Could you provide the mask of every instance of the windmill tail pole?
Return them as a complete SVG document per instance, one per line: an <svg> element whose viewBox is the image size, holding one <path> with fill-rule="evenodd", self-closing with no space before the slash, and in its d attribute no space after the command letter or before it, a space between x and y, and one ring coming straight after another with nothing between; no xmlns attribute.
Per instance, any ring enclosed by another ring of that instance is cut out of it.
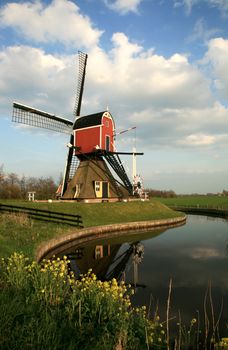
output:
<svg viewBox="0 0 228 350"><path fill-rule="evenodd" d="M137 169L136 156L136 126L134 129L134 140L133 145L132 166L132 176L133 192L133 196L134 194L134 184L137 173Z"/></svg>
<svg viewBox="0 0 228 350"><path fill-rule="evenodd" d="M132 177L133 183L136 176L137 172L136 157L136 149L137 148L133 147L132 158L133 156L132 161Z"/></svg>

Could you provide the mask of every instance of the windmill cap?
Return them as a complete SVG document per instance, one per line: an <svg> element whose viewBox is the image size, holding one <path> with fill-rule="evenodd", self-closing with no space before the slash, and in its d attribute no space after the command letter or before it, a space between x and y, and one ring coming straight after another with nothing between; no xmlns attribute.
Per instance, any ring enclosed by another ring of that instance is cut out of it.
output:
<svg viewBox="0 0 228 350"><path fill-rule="evenodd" d="M78 129L90 127L97 125L102 125L102 118L106 112L107 114L107 115L113 119L111 115L108 111L104 111L102 112L101 112L85 116L81 117L76 120L74 125L74 129Z"/></svg>

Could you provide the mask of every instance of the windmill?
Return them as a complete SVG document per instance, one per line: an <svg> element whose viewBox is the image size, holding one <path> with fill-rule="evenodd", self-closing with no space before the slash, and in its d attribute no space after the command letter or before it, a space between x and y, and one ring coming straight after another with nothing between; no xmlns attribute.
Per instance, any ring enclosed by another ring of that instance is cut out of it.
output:
<svg viewBox="0 0 228 350"><path fill-rule="evenodd" d="M68 145L68 149L62 185L61 186L61 199L72 199L86 201L90 201L118 200L130 197L133 193L133 187L124 168L119 156L121 154L133 154L130 152L115 152L115 124L112 116L109 111L105 111L80 117L81 111L82 99L84 87L88 54L79 51L79 62L78 83L73 114L74 116L74 121L67 119L15 102L13 104L13 110L12 121L25 124L31 126L43 128L62 133L70 134L70 139ZM118 180L113 174L118 175ZM142 153L136 153L141 155Z"/></svg>

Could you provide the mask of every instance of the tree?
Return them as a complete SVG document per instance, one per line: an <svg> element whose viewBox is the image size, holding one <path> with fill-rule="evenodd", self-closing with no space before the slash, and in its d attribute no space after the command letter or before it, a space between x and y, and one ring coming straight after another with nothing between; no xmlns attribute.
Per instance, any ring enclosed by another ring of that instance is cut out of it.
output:
<svg viewBox="0 0 228 350"><path fill-rule="evenodd" d="M10 173L7 175L8 183L11 185L19 185L20 181L18 175L15 173Z"/></svg>
<svg viewBox="0 0 228 350"><path fill-rule="evenodd" d="M154 197L169 198L173 198L177 196L175 192L172 190L163 190L149 189L144 190L147 192L149 197Z"/></svg>
<svg viewBox="0 0 228 350"><path fill-rule="evenodd" d="M4 174L3 165L0 165L0 198L5 199L27 199L27 193L32 191L36 192L35 199L54 199L57 188L58 187L52 177L42 178L29 177L27 178L23 175L21 178L15 173Z"/></svg>
<svg viewBox="0 0 228 350"><path fill-rule="evenodd" d="M0 184L4 181L5 177L4 171L3 168L3 163L0 167Z"/></svg>

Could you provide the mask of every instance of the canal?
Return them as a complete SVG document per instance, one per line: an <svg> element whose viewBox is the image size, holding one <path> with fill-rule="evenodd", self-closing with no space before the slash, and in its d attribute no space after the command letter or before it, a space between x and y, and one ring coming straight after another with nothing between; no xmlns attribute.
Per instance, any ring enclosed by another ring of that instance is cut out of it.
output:
<svg viewBox="0 0 228 350"><path fill-rule="evenodd" d="M209 318L210 327L219 320L219 327L221 336L227 336L228 318L228 221L221 219L204 216L189 215L185 226L161 230L156 230L123 237L98 240L90 244L78 245L66 252L70 258L72 267L76 274L85 273L91 267L98 278L105 280L113 278L123 279L134 287L135 291L132 301L134 305L147 305L150 309L153 318L155 311L160 315L161 322L166 320L166 308L170 278L172 282L170 314L173 325L178 323L181 316L181 322L188 324L195 317L203 326L205 315Z"/></svg>

